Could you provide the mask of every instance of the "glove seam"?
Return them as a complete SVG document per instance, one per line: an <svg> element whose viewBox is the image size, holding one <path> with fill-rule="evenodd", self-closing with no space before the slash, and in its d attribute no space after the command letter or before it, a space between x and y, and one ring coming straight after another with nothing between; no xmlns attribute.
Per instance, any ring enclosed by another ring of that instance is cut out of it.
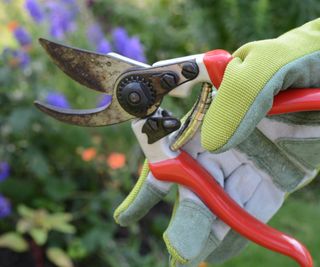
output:
<svg viewBox="0 0 320 267"><path fill-rule="evenodd" d="M157 188L151 183L147 181L146 180L145 184L155 195L161 199L166 193Z"/></svg>
<svg viewBox="0 0 320 267"><path fill-rule="evenodd" d="M176 249L171 243L166 233L166 231L163 235L163 239L166 245L167 249L169 253L172 257L175 262L171 265L174 266L173 264L177 263L176 262L177 261L182 264L185 264L189 262L190 261L186 259L182 256L179 253Z"/></svg>
<svg viewBox="0 0 320 267"><path fill-rule="evenodd" d="M302 114L300 112L298 113L286 114L282 114L275 116L271 116L267 115L266 118L270 120L281 122L283 122L287 124L296 126L297 125L306 126L304 125L311 126L319 126L320 120L319 118L311 118L307 116L304 116L303 120L298 114ZM302 112L305 113L310 113L308 112Z"/></svg>
<svg viewBox="0 0 320 267"><path fill-rule="evenodd" d="M286 184L281 183L280 178L279 180L279 175L275 169L263 159L261 161L261 157L257 157L255 154L250 155L250 153L246 147L245 141L235 148L237 151L244 154L246 158L253 162L256 168L270 176L274 184L282 191L292 191L300 183L304 176L305 170L300 163L299 164L286 154L276 143L272 141L268 138L257 128L256 127L253 133L252 131L251 136L255 134L258 138L262 137L265 143L273 147L273 146L277 149L277 153L283 157L288 163L288 164L292 164L292 170L298 174L303 175L295 178L295 179ZM249 136L248 140L251 137Z"/></svg>
<svg viewBox="0 0 320 267"><path fill-rule="evenodd" d="M290 144L290 141L299 141L302 139L300 138L277 138L279 139L275 140L276 144L282 149L284 150L284 152L298 164L300 163L301 164L306 168L309 170L312 170L317 169L311 165L306 161L302 158L297 157L296 155L289 150L286 146L288 144ZM308 142L313 143L319 143L320 139L318 138L305 138L304 140L308 139ZM312 140L313 139L315 140Z"/></svg>
<svg viewBox="0 0 320 267"><path fill-rule="evenodd" d="M124 200L116 209L113 216L116 223L119 224L120 224L119 219L120 215L127 210L134 201L135 200L145 181L146 181L149 170L148 162L149 161L145 160L141 174L138 180L129 194Z"/></svg>
<svg viewBox="0 0 320 267"><path fill-rule="evenodd" d="M199 212L203 215L212 223L213 221L213 217L211 212L204 204L202 205L197 203L193 201L188 199L185 199L181 201L180 205L184 205L186 207L190 208ZM207 212L207 213L204 211L205 209ZM209 214L210 212L210 216Z"/></svg>
<svg viewBox="0 0 320 267"><path fill-rule="evenodd" d="M213 243L215 244L213 245L218 245L220 242L220 240L216 237L214 233L211 232L209 235L208 240L212 242Z"/></svg>

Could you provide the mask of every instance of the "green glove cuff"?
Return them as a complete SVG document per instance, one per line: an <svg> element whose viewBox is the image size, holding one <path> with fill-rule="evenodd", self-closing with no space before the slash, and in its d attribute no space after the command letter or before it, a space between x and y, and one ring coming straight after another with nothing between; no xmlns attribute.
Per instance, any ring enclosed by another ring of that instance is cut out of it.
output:
<svg viewBox="0 0 320 267"><path fill-rule="evenodd" d="M314 52L320 51L320 19L316 19L275 39L265 40L246 44L237 50L233 55L235 57L227 66L222 83L215 99L211 105L205 117L202 129L202 144L205 149L218 153L235 146L245 139L271 107L274 94L278 93L280 89L301 85L299 86L309 87L319 85L319 74L320 56Z"/></svg>

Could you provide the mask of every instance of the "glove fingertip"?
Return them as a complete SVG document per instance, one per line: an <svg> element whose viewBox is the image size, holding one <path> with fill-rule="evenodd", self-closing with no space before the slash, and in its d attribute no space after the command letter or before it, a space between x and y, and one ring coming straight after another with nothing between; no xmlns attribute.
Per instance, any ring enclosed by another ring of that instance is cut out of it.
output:
<svg viewBox="0 0 320 267"><path fill-rule="evenodd" d="M273 92L274 92L272 83L265 87L254 97L244 98L240 100L236 101L235 98L239 98L239 95L234 92L228 93L226 97L222 91L221 97L218 96L211 105L205 117L201 130L201 144L205 149L214 153L219 153L224 152L238 145L249 136L257 125L270 109L273 102ZM234 103L236 102L240 102L236 105Z"/></svg>
<svg viewBox="0 0 320 267"><path fill-rule="evenodd" d="M137 221L141 218L155 205L165 196L167 192L163 192L156 188L151 184L149 182L145 182L137 192L133 188L133 190L125 200L116 210L114 214L114 219L115 217L116 222L122 226L126 226Z"/></svg>
<svg viewBox="0 0 320 267"><path fill-rule="evenodd" d="M170 267L176 267L178 263L179 264L184 264L188 263L188 260L181 256L179 252L176 249L171 243L170 239L167 234L166 231L163 235L163 239L167 248L168 251L170 255Z"/></svg>
<svg viewBox="0 0 320 267"><path fill-rule="evenodd" d="M116 209L113 216L116 223L120 224L121 225L125 225L125 222L121 223L122 220L120 218L122 214L126 212L137 196L143 185L147 177L149 170L148 162L146 160L143 165L141 173L139 178L137 182L134 187L126 198Z"/></svg>
<svg viewBox="0 0 320 267"><path fill-rule="evenodd" d="M163 236L168 251L171 256L171 266L193 266L197 260L199 262L204 259L198 259L199 256L205 248L210 234L213 218L210 211L205 206L188 199L184 199L179 204L176 212L172 218L168 227ZM173 261L176 265L172 265Z"/></svg>

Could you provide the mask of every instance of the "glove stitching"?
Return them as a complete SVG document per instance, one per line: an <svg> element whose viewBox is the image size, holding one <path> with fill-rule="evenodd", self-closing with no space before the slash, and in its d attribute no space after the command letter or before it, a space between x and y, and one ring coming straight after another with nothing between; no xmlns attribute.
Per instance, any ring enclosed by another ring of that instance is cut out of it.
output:
<svg viewBox="0 0 320 267"><path fill-rule="evenodd" d="M266 162L265 155L260 155L256 153L251 153L251 151L248 151L248 146L249 148L252 146L250 142L248 143L245 141L237 147L235 149L241 153L245 154L247 158L253 162L257 168L266 173L270 176L273 182L280 190L285 191L291 191L300 183L301 179L297 178L285 185L278 180L279 176L275 169ZM290 158L288 156L277 144L273 142L268 138L256 127L254 131L249 138L254 138L258 140L265 142L267 147L276 147L278 155L288 160L288 163L291 163L297 173L300 172L301 178L303 178L305 171L300 164L298 164Z"/></svg>
<svg viewBox="0 0 320 267"><path fill-rule="evenodd" d="M208 238L209 241L207 243L210 241L213 243L217 246L220 242L220 241L215 235L215 234L211 232Z"/></svg>
<svg viewBox="0 0 320 267"><path fill-rule="evenodd" d="M166 231L163 235L163 238L166 245L168 251L171 256L173 261L172 262L172 266L174 266L175 265L177 261L183 264L185 264L189 262L190 261L186 259L182 256L180 254L176 249L171 243L166 233Z"/></svg>
<svg viewBox="0 0 320 267"><path fill-rule="evenodd" d="M274 116L268 116L266 117L270 120L278 121L294 125L313 126L319 126L320 121L319 117L311 118L313 117L308 117L308 113L312 114L310 113L312 112L303 112L303 114L301 113L280 115Z"/></svg>
<svg viewBox="0 0 320 267"><path fill-rule="evenodd" d="M309 169L315 169L315 167L310 164L302 158L298 157L287 148L288 147L286 146L291 144L291 141L301 141L301 139L297 138L290 138L288 141L288 138L280 138L276 140L277 143L285 152L286 153L296 161L298 161L298 163L302 163L303 165ZM304 141L308 140L306 141L310 144L318 144L320 140L319 138L309 138L307 139L302 140Z"/></svg>

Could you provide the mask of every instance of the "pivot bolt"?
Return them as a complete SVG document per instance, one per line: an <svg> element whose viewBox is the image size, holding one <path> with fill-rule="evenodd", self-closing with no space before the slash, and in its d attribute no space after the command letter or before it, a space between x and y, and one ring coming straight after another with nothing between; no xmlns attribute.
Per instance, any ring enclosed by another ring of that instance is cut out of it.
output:
<svg viewBox="0 0 320 267"><path fill-rule="evenodd" d="M141 101L141 97L137 92L134 92L130 93L128 97L130 102L133 104L136 104L140 102Z"/></svg>
<svg viewBox="0 0 320 267"><path fill-rule="evenodd" d="M177 85L177 77L173 74L168 73L164 74L161 78L160 83L161 87L167 90L170 90L176 87Z"/></svg>
<svg viewBox="0 0 320 267"><path fill-rule="evenodd" d="M182 71L181 72L184 77L188 79L192 79L196 78L199 72L199 70L197 64L193 62L185 62L187 63L183 63L182 67Z"/></svg>

